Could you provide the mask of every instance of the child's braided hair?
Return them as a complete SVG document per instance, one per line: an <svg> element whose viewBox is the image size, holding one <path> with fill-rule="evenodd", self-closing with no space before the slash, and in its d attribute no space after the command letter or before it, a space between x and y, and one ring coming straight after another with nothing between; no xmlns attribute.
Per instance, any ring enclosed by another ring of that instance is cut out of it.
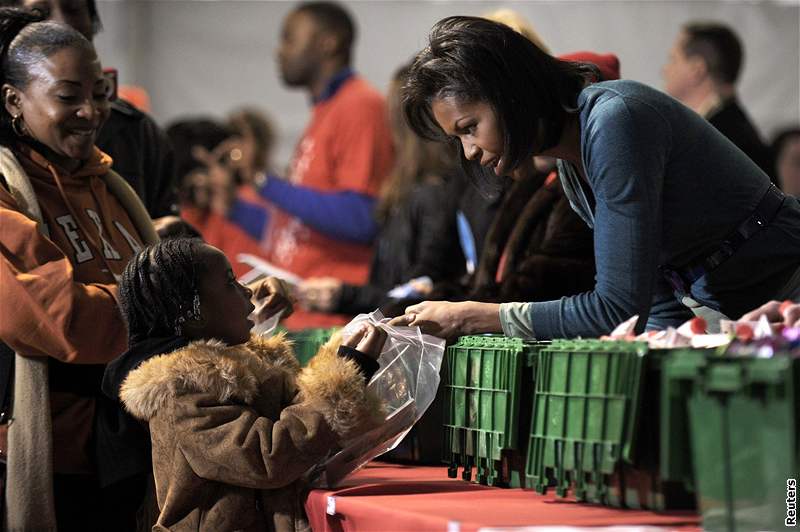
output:
<svg viewBox="0 0 800 532"><path fill-rule="evenodd" d="M125 268L119 286L119 290L122 312L127 321L130 345L146 337L168 337L176 334L180 335L180 326L188 315L196 311L198 294L203 265L199 261L200 249L205 243L199 238L177 238L165 240L143 249L134 256Z"/></svg>

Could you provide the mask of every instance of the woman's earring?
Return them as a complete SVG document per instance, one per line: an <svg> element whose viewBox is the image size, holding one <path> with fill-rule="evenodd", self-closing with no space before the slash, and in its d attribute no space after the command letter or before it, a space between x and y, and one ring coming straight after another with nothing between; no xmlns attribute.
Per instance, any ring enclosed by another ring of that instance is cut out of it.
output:
<svg viewBox="0 0 800 532"><path fill-rule="evenodd" d="M23 120L21 114L12 117L11 127L15 134L19 137L24 137L25 135Z"/></svg>

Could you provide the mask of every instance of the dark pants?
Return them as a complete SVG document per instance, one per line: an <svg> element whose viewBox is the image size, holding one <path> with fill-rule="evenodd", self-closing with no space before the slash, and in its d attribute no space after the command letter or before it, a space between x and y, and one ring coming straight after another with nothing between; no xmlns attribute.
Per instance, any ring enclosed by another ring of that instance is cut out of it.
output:
<svg viewBox="0 0 800 532"><path fill-rule="evenodd" d="M112 532L135 532L137 527L137 513L144 497L147 480L146 476L133 477L101 489L98 484L96 477L89 475L63 475L57 474L54 478L54 491L56 518L59 532L83 531Z"/></svg>

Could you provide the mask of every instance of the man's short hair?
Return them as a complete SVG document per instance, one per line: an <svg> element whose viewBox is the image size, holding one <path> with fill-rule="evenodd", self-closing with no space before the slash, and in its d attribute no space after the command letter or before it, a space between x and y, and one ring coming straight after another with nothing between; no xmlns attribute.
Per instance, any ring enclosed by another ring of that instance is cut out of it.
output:
<svg viewBox="0 0 800 532"><path fill-rule="evenodd" d="M710 77L720 83L732 84L737 81L743 61L743 50L741 42L733 30L726 26L716 23L691 23L684 26L683 30L687 37L684 47L685 56L699 56L705 61Z"/></svg>
<svg viewBox="0 0 800 532"><path fill-rule="evenodd" d="M351 55L351 50L356 37L356 28L353 19L347 11L338 3L322 1L303 2L294 10L297 12L305 12L312 16L321 28L336 35L339 39L339 43L340 49L337 51L349 60Z"/></svg>

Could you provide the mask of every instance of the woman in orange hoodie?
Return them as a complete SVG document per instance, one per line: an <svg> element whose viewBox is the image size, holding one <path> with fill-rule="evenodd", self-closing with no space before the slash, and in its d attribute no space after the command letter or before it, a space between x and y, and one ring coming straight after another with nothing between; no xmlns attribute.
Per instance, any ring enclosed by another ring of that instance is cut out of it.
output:
<svg viewBox="0 0 800 532"><path fill-rule="evenodd" d="M7 523L10 529L66 529L97 512L101 495L92 443L100 379L104 364L125 350L127 334L117 306L117 280L130 257L148 243L157 240L148 215L130 188L110 168L112 159L95 147L96 134L108 115L107 83L92 45L80 33L67 26L42 21L38 15L5 8L0 14L0 55L3 97L0 160L0 338L7 348L2 362L14 365L13 399L14 411L7 426L7 486Z"/></svg>
<svg viewBox="0 0 800 532"><path fill-rule="evenodd" d="M117 281L130 258L143 247L158 240L151 221L132 189L111 168L112 159L95 147L97 133L109 113L108 87L92 44L72 27L43 21L41 14L6 8L0 10L0 89L4 106L0 109L0 341L0 442L0 457L5 464L6 482L6 527L11 530L124 530L133 527L133 514L143 491L145 476L122 484L118 472L126 466L127 454L97 441L96 422L100 413L115 418L117 405L102 402L100 384L105 364L121 354L127 346L127 330L118 308ZM272 290L266 282L257 287L255 297L263 297ZM13 363L14 377L4 379Z"/></svg>

